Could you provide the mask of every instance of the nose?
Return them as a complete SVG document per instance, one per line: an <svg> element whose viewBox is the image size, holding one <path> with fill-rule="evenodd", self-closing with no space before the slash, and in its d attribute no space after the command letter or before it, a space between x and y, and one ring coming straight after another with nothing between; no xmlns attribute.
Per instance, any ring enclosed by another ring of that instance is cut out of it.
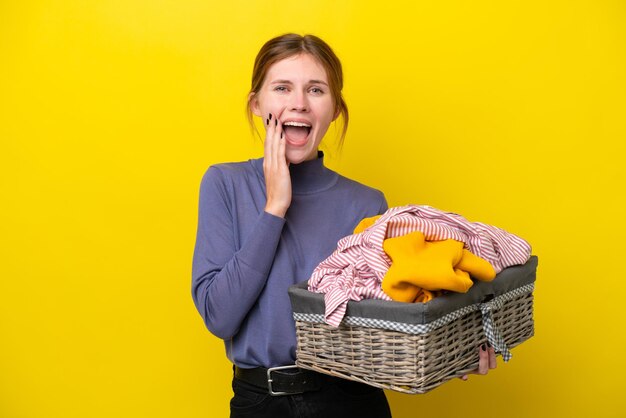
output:
<svg viewBox="0 0 626 418"><path fill-rule="evenodd" d="M302 92L295 92L292 96L292 100L290 104L290 108L295 111L304 112L308 111L308 102L306 94Z"/></svg>

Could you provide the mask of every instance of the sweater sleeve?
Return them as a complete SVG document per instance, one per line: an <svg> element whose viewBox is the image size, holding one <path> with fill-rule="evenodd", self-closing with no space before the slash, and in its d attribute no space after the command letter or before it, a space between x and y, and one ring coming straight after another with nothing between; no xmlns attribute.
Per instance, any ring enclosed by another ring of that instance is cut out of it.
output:
<svg viewBox="0 0 626 418"><path fill-rule="evenodd" d="M233 225L232 191L229 191L219 168L211 167L203 177L200 189L198 227L193 259L192 278L192 295L195 305L209 330L215 335L223 339L228 339L237 333L245 317L254 305L266 282L271 268L285 220L263 211L259 214L252 232L241 242L241 248L237 249L235 234L238 225Z"/></svg>
<svg viewBox="0 0 626 418"><path fill-rule="evenodd" d="M382 192L380 192L381 196L381 205L378 211L378 214L381 215L385 213L388 209L388 204L386 200L386 198Z"/></svg>

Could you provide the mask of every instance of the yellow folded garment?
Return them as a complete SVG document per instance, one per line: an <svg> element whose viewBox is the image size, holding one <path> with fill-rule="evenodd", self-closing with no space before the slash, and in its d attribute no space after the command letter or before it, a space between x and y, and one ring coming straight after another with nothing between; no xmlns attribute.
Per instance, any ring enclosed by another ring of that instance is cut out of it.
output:
<svg viewBox="0 0 626 418"><path fill-rule="evenodd" d="M431 291L433 292L423 289L419 289L418 293L414 300L411 302L420 303L425 303L430 301L436 297L441 295L444 292L440 291Z"/></svg>
<svg viewBox="0 0 626 418"><path fill-rule="evenodd" d="M381 215L377 215L375 216L374 216L362 219L359 223L355 228L353 232L354 235L363 231L367 228L375 223Z"/></svg>
<svg viewBox="0 0 626 418"><path fill-rule="evenodd" d="M426 241L424 236L419 230L402 236L386 239L383 243L383 249L392 260L392 264L382 281L382 289L393 300L405 302L414 302L417 298L421 298L420 293L423 290L431 291L448 290L465 293L472 285L470 274L477 279L485 281L492 281L496 274L494 268L490 263L463 248L464 243L451 239L440 241Z"/></svg>

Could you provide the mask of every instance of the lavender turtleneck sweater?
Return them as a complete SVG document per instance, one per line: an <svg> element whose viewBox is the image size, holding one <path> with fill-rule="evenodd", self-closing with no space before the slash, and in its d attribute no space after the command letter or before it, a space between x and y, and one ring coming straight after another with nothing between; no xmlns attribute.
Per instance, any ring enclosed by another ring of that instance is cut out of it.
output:
<svg viewBox="0 0 626 418"><path fill-rule="evenodd" d="M262 165L264 159L255 159L245 162L220 164L209 167L201 182L197 236L193 258L192 287L193 300L207 327L212 333L225 341L227 356L233 363L242 368L282 366L294 363L296 339L294 322L287 290L289 286L308 279L315 267L335 250L338 240L351 233L361 219L383 213L388 207L382 192L344 177L324 166L321 151L317 159L290 166L292 185L292 202L284 219L265 212L266 192Z"/></svg>

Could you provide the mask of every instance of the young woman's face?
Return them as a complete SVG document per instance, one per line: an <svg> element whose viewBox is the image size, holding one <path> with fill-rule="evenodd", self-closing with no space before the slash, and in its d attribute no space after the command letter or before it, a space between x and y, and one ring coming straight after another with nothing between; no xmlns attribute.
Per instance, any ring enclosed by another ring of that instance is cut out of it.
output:
<svg viewBox="0 0 626 418"><path fill-rule="evenodd" d="M330 124L338 115L334 108L334 99L328 85L328 80L325 69L315 58L308 54L301 54L277 62L270 67L260 90L251 99L251 108L254 114L261 117L264 122L271 112L273 118L277 117L282 126L286 141L286 158L288 162L296 164L308 160L316 158L318 147Z"/></svg>

